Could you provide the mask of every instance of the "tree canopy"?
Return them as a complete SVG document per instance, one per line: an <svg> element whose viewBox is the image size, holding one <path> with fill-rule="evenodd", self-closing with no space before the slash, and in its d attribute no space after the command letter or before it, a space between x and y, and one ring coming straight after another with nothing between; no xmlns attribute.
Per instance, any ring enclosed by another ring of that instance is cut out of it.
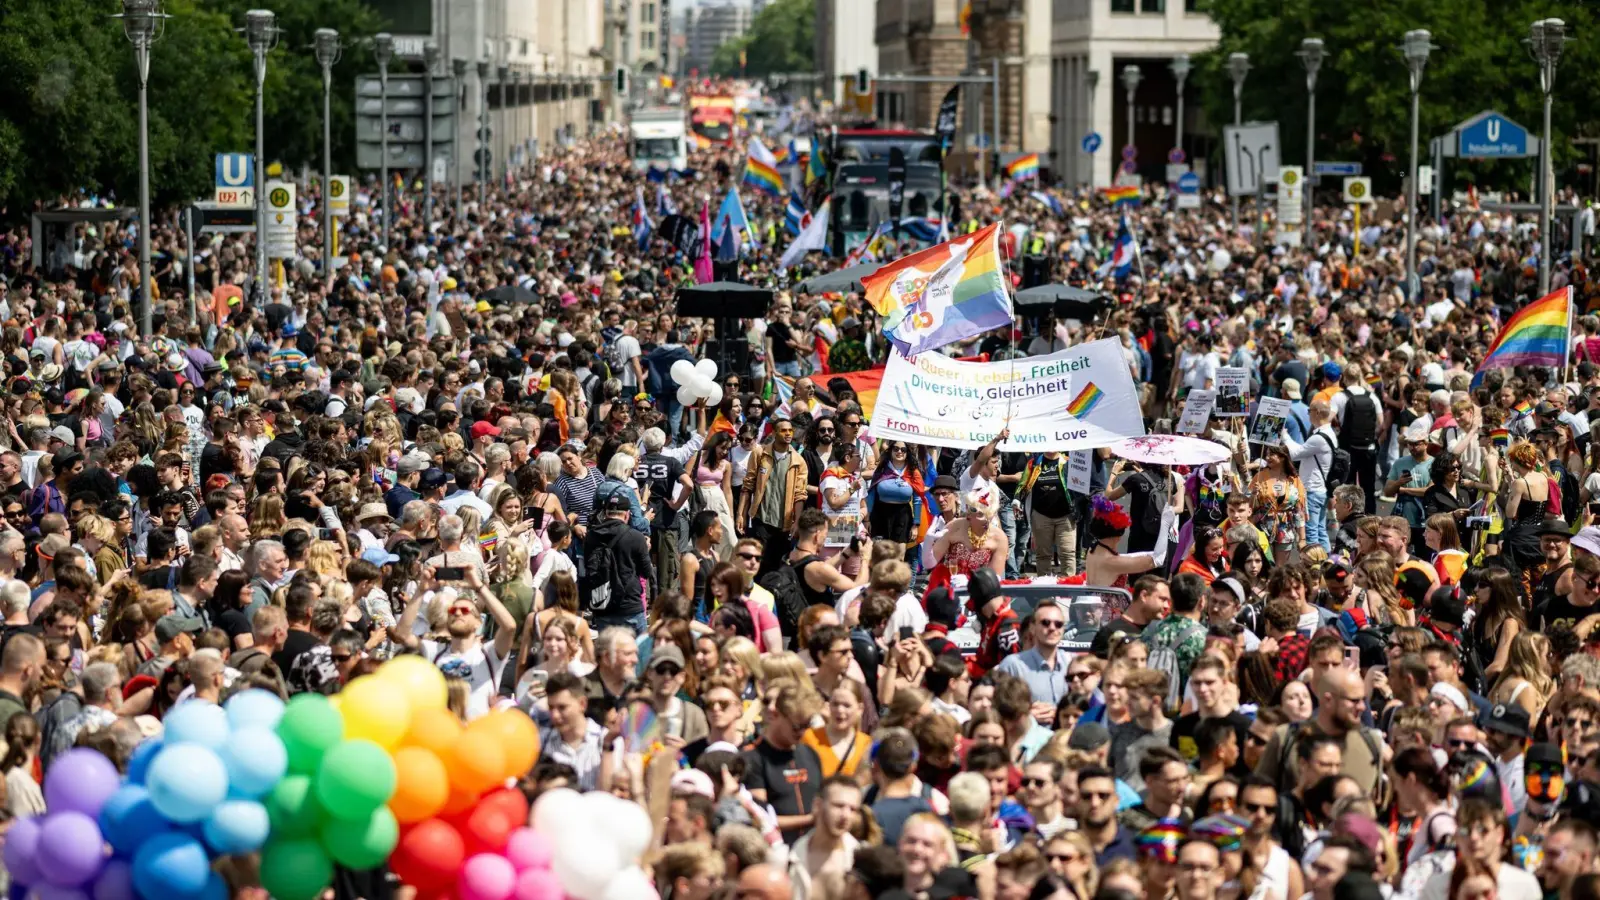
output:
<svg viewBox="0 0 1600 900"><path fill-rule="evenodd" d="M718 47L713 57L712 73L723 76L745 75L754 77L777 73L809 72L814 70L814 32L815 10L814 0L773 0L755 16L749 32ZM741 52L745 63L741 69Z"/></svg>
<svg viewBox="0 0 1600 900"><path fill-rule="evenodd" d="M1584 149L1571 143L1593 120L1581 111L1600 105L1600 78L1595 64L1600 55L1600 12L1576 0L1364 0L1336 4L1306 0L1208 0L1208 11L1223 33L1218 48L1200 57L1190 83L1199 87L1209 122L1233 122L1232 84L1226 65L1230 53L1248 52L1252 66L1243 91L1243 119L1279 122L1285 163L1305 159L1306 105L1304 68L1296 55L1303 37L1322 37L1327 53L1317 81L1317 157L1362 161L1379 191L1396 190L1409 161L1410 92L1407 68L1398 49L1406 30L1428 28L1435 44L1420 85L1420 161L1427 163L1428 142L1474 114L1493 108L1537 134L1543 118L1538 69L1525 44L1531 22L1548 17L1563 18L1569 36L1554 83L1553 142L1557 175L1584 155ZM1526 191L1533 165L1526 161L1489 162L1467 161L1447 165L1448 182L1458 187L1470 182Z"/></svg>

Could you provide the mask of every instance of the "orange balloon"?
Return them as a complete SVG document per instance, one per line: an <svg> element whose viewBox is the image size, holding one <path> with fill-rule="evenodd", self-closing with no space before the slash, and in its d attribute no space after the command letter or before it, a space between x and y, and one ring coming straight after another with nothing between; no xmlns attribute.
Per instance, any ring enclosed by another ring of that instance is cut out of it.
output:
<svg viewBox="0 0 1600 900"><path fill-rule="evenodd" d="M467 729L468 733L484 733L500 744L506 759L506 769L503 774L507 778L520 778L528 774L539 757L539 738L537 729L529 716L519 710L503 709L492 712L470 723Z"/></svg>
<svg viewBox="0 0 1600 900"><path fill-rule="evenodd" d="M505 753L496 737L481 730L469 731L460 736L447 759L452 786L476 797L491 788L500 786L504 783L507 762Z"/></svg>
<svg viewBox="0 0 1600 900"><path fill-rule="evenodd" d="M440 811L440 816L454 816L471 809L479 802L481 792L469 791L452 781L448 785L448 797Z"/></svg>
<svg viewBox="0 0 1600 900"><path fill-rule="evenodd" d="M463 727L454 714L445 709L414 709L410 724L400 745L423 748L433 752L440 760L448 761L453 748L463 733Z"/></svg>
<svg viewBox="0 0 1600 900"><path fill-rule="evenodd" d="M400 747L392 753L397 776L395 792L389 801L390 810L400 823L407 824L430 818L441 811L449 798L449 776L444 764L432 751L418 747Z"/></svg>

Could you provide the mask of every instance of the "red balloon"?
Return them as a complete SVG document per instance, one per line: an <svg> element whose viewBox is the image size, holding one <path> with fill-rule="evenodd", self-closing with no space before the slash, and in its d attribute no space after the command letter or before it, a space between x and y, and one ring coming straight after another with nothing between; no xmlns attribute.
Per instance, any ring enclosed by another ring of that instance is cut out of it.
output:
<svg viewBox="0 0 1600 900"><path fill-rule="evenodd" d="M465 844L467 857L482 853L500 854L504 851L512 831L525 824L525 819L519 820L514 817L500 804L486 804L481 801L471 811L447 819L457 830Z"/></svg>
<svg viewBox="0 0 1600 900"><path fill-rule="evenodd" d="M518 788L502 788L485 794L479 801L480 806L493 806L502 810L520 825L527 825L530 808L526 796Z"/></svg>
<svg viewBox="0 0 1600 900"><path fill-rule="evenodd" d="M422 896L442 891L454 885L467 856L466 842L455 826L439 818L432 818L403 829L389 862L391 869L406 883L416 887Z"/></svg>

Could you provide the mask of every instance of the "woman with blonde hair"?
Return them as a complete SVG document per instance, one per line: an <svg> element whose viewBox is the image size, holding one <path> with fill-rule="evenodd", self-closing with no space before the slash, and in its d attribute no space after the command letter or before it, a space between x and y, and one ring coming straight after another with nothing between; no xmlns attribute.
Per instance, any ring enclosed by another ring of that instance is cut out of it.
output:
<svg viewBox="0 0 1600 900"><path fill-rule="evenodd" d="M741 698L748 705L761 696L756 680L762 669L762 658L752 640L741 637L733 637L725 640L720 647L721 666L723 673L733 678L739 686Z"/></svg>
<svg viewBox="0 0 1600 900"><path fill-rule="evenodd" d="M1548 670L1547 660L1550 652L1550 641L1544 634L1525 630L1519 632L1511 639L1504 669L1494 681L1488 693L1488 699L1495 704L1517 703L1527 711L1530 721L1536 721L1554 692L1556 685Z"/></svg>
<svg viewBox="0 0 1600 900"><path fill-rule="evenodd" d="M798 655L792 652L775 652L759 657L759 678L760 688L763 694L771 690L775 682L791 682L800 686L806 691L815 694L816 692L804 662Z"/></svg>
<svg viewBox="0 0 1600 900"><path fill-rule="evenodd" d="M949 583L953 575L970 575L978 569L989 567L998 577L1003 578L1009 546L1008 540L998 521L998 510L1002 497L997 490L986 488L967 493L962 499L962 518L950 523L948 528L934 543L933 554L936 564L929 580L929 588Z"/></svg>
<svg viewBox="0 0 1600 900"><path fill-rule="evenodd" d="M93 574L101 585L108 583L118 570L126 567L126 561L119 548L114 524L108 518L92 513L80 518L75 526L81 538L80 545L91 558L93 567Z"/></svg>
<svg viewBox="0 0 1600 900"><path fill-rule="evenodd" d="M1436 553L1432 562L1441 585L1457 584L1467 569L1468 554L1462 549L1455 516L1448 512L1440 512L1428 517L1425 523L1424 534L1425 544Z"/></svg>
<svg viewBox="0 0 1600 900"><path fill-rule="evenodd" d="M1043 852L1051 871L1070 885L1077 900L1090 900L1098 890L1098 871L1095 863L1096 855L1087 837L1080 831L1059 831L1043 843Z"/></svg>
<svg viewBox="0 0 1600 900"><path fill-rule="evenodd" d="M344 567L339 546L336 542L328 540L314 540L306 551L306 569L317 575L336 580L342 580Z"/></svg>
<svg viewBox="0 0 1600 900"><path fill-rule="evenodd" d="M274 493L268 493L257 496L251 505L249 514L250 540L279 539L284 532L288 519L285 513L283 495Z"/></svg>
<svg viewBox="0 0 1600 900"><path fill-rule="evenodd" d="M1416 624L1415 611L1406 605L1395 585L1396 574L1393 559L1387 552L1375 551L1360 557L1356 562L1351 584L1362 593L1368 615L1381 625L1398 626L1412 626Z"/></svg>

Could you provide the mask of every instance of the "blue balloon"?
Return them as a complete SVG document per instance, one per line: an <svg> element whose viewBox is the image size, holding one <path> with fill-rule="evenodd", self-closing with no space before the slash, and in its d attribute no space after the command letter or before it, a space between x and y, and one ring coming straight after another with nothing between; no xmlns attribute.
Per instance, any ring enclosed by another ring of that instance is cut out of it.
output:
<svg viewBox="0 0 1600 900"><path fill-rule="evenodd" d="M25 817L17 819L7 833L2 858L13 882L29 885L42 882L43 878L38 865L38 845L42 829L43 818Z"/></svg>
<svg viewBox="0 0 1600 900"><path fill-rule="evenodd" d="M270 730L275 729L285 710L285 703L276 695L260 688L252 688L238 693L231 697L224 706L226 716L233 729L237 730L249 727L262 727Z"/></svg>
<svg viewBox="0 0 1600 900"><path fill-rule="evenodd" d="M251 800L228 800L218 805L204 825L205 842L219 855L245 854L256 851L266 842L270 829L270 820L267 810L261 803Z"/></svg>
<svg viewBox="0 0 1600 900"><path fill-rule="evenodd" d="M228 778L226 768L220 757L212 749L193 743L172 744L168 744L150 765L146 779L146 785L151 801L160 813L175 823L197 822L207 817L216 806L226 798L228 791Z"/></svg>
<svg viewBox="0 0 1600 900"><path fill-rule="evenodd" d="M147 789L138 785L128 784L116 791L103 805L98 820L102 834L120 857L132 858L143 843L158 834L172 830L172 823L159 813L151 801Z"/></svg>
<svg viewBox="0 0 1600 900"><path fill-rule="evenodd" d="M228 742L230 731L228 717L221 707L205 702L187 702L179 705L166 714L163 720L163 739L167 745L196 744L216 750L221 748Z"/></svg>
<svg viewBox="0 0 1600 900"><path fill-rule="evenodd" d="M127 769L127 779L130 783L142 785L145 781L148 768L151 762L164 746L164 741L160 738L152 738L141 742L136 748L130 757Z"/></svg>
<svg viewBox="0 0 1600 900"><path fill-rule="evenodd" d="M91 893L93 900L137 900L133 882L132 866L127 860L114 858L107 861L92 886Z"/></svg>
<svg viewBox="0 0 1600 900"><path fill-rule="evenodd" d="M206 884L201 893L195 900L229 900L229 892L226 882L219 873L212 872Z"/></svg>
<svg viewBox="0 0 1600 900"><path fill-rule="evenodd" d="M287 771L287 752L282 741L275 732L260 726L248 726L236 729L227 745L219 751L227 770L230 789L234 797L257 798L272 790Z"/></svg>
<svg viewBox="0 0 1600 900"><path fill-rule="evenodd" d="M140 848L133 861L133 884L142 897L163 899L174 895L189 897L197 895L204 890L211 875L210 860L206 850L202 844L189 835L170 831L154 836Z"/></svg>

